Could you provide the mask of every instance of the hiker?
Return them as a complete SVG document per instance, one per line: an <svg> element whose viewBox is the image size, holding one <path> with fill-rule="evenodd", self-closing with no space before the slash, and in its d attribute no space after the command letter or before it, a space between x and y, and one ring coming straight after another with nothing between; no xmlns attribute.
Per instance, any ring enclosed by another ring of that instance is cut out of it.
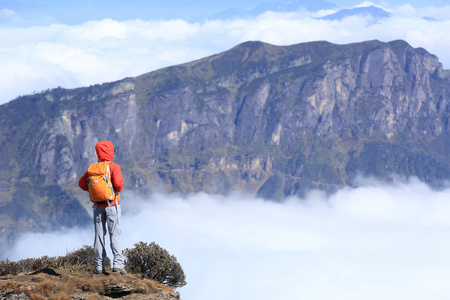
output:
<svg viewBox="0 0 450 300"><path fill-rule="evenodd" d="M123 190L123 176L119 165L113 162L114 155L115 151L113 145L110 141L101 141L96 144L95 148L98 159L98 163L91 164L87 172L79 179L79 186L81 189L89 192L90 198L93 203L93 212L95 229L94 248L94 261L97 274L106 273L105 265L106 253L105 243L106 225L109 233L111 250L113 254L113 272L118 272L123 275L127 274L124 268L124 260L119 243L121 231L120 222L121 215L120 198L119 192ZM106 197L99 198L96 184L103 184L103 194L105 194L105 187L109 187L109 195ZM100 179L93 181L97 174ZM103 176L107 179L105 183ZM108 180L111 180L108 186Z"/></svg>

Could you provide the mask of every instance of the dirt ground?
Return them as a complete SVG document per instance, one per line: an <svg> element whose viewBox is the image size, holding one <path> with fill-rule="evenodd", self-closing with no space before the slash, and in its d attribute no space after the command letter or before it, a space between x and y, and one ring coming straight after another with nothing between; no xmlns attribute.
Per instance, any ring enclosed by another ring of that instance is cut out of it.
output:
<svg viewBox="0 0 450 300"><path fill-rule="evenodd" d="M171 299L175 300L180 299L180 295L170 288L155 281L147 279L142 279L137 275L133 274L121 275L118 273L110 271L104 274L93 274L75 270L46 268L35 272L13 276L0 276L0 299L28 299L39 300L43 299L62 300L74 300L115 299L120 298L125 300L132 299L150 299L154 300Z"/></svg>

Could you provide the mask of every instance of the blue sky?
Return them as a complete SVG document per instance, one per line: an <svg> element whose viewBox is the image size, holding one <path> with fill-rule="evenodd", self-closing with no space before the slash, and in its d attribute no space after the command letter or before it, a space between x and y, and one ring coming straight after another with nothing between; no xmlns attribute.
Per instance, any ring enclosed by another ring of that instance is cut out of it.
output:
<svg viewBox="0 0 450 300"><path fill-rule="evenodd" d="M46 0L1 0L0 4L2 8L13 10L20 15L26 20L30 21L35 20L43 23L54 22L75 25L91 20L97 20L108 18L120 21L140 18L144 20L161 18L165 19L178 18L183 18L189 20L194 20L200 17L206 17L211 16L221 11L234 7L250 10L263 3L277 3L281 0L251 0L241 1L237 0L219 1L194 0L189 1L177 0L162 0L158 1L146 0L131 0L127 1L119 0L75 0L70 1ZM443 0L431 0L427 1L411 0L398 0L396 1L385 1L377 3L386 6L397 6L405 4L409 4L418 8L426 6L430 6L441 7L449 4ZM359 4L363 1L347 0L331 0L327 2L335 4L339 7L351 7ZM313 2L307 0L305 2Z"/></svg>
<svg viewBox="0 0 450 300"><path fill-rule="evenodd" d="M377 39L386 42L402 38L415 47L421 47L438 56L445 69L450 69L450 37L450 6L443 1L431 0L425 2L415 0L366 2L349 0L343 1L328 1L328 9L312 8L327 4L327 0L296 0L309 9L274 11L253 10L264 3L273 5L280 2L272 0L265 1L251 0L207 1L201 0L193 1L171 0L158 1L138 0L123 1L115 0L87 0L67 1L45 0L0 0L0 60L2 64L0 71L0 105L19 96L57 87L73 88L118 80L138 75L168 66L187 62L227 50L240 43L250 40L258 40L277 45L287 45L319 40L342 44ZM391 17L378 20L368 16L356 16L336 21L318 19L342 8L376 5L391 13ZM234 18L219 18L218 14L232 8L237 8L250 12Z"/></svg>

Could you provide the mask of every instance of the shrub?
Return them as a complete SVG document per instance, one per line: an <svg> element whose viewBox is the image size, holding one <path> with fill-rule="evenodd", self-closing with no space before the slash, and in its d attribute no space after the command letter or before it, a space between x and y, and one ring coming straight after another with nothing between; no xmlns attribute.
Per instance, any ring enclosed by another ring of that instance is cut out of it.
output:
<svg viewBox="0 0 450 300"><path fill-rule="evenodd" d="M123 252L125 260L125 267L131 273L139 274L145 278L152 279L162 284L167 285L172 288L182 287L186 284L184 271L175 256L169 254L168 251L153 242L150 244L138 242L133 249L125 249ZM40 258L31 258L25 259L15 262L8 260L0 261L0 276L11 275L36 271L45 268L51 268L58 269L62 268L71 269L76 269L90 272L94 270L94 250L92 246L85 246L80 249L70 252L64 256L56 257L52 257L44 256ZM105 265L110 266L110 261L107 256Z"/></svg>
<svg viewBox="0 0 450 300"><path fill-rule="evenodd" d="M4 261L0 261L0 276L7 275L16 275L22 273L35 271L41 269L45 267L53 267L55 262L55 258L50 258L47 256L42 256L44 257L31 259L31 258L21 260L16 262L10 261L8 259Z"/></svg>
<svg viewBox="0 0 450 300"><path fill-rule="evenodd" d="M130 272L140 274L145 278L148 278L169 286L173 288L181 287L186 285L185 276L184 272L177 260L175 256L169 254L168 251L159 246L154 241L150 244L140 242L135 244L133 249L126 249L122 252L124 253L126 269Z"/></svg>
<svg viewBox="0 0 450 300"><path fill-rule="evenodd" d="M94 251L93 247L84 245L82 248L68 253L64 256L56 257L51 257L45 256L38 258L29 258L13 262L7 259L3 261L0 261L0 276L7 275L16 275L22 273L33 272L45 268L56 268L54 269L62 268L77 269L87 271L94 271ZM106 265L110 265L110 261L108 257L106 259Z"/></svg>
<svg viewBox="0 0 450 300"><path fill-rule="evenodd" d="M15 275L14 271L15 267L15 263L11 261L8 259L7 259L0 262L0 276L9 275L7 274Z"/></svg>
<svg viewBox="0 0 450 300"><path fill-rule="evenodd" d="M94 250L92 246L85 245L79 249L69 253L66 256L58 257L57 262L57 267L62 268L74 268L88 270L94 266Z"/></svg>

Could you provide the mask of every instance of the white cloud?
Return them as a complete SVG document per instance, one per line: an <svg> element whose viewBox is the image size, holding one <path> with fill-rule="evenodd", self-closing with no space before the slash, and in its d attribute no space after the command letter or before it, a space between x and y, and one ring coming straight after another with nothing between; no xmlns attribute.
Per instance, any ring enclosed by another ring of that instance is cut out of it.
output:
<svg viewBox="0 0 450 300"><path fill-rule="evenodd" d="M371 1L363 1L363 2L359 4L354 6L354 8L367 7L372 6L377 7L388 11L390 10L385 7L381 5L378 5L374 3Z"/></svg>
<svg viewBox="0 0 450 300"><path fill-rule="evenodd" d="M84 24L82 26L68 27L68 38L72 37L80 41L87 41L98 42L104 39L110 38L121 39L125 39L127 34L127 24L113 20L105 19L99 22L97 21L91 21Z"/></svg>
<svg viewBox="0 0 450 300"><path fill-rule="evenodd" d="M397 15L407 17L416 17L416 14L417 12L415 8L409 4L404 4L406 5L399 6L396 11Z"/></svg>
<svg viewBox="0 0 450 300"><path fill-rule="evenodd" d="M14 10L6 9L0 9L0 19L9 19L15 17L17 15L15 11Z"/></svg>
<svg viewBox="0 0 450 300"><path fill-rule="evenodd" d="M159 68L191 61L227 50L242 42L250 40L258 40L278 45L286 45L319 40L325 40L340 44L377 39L384 41L404 39L415 47L421 47L438 56L447 69L450 65L450 55L447 50L450 45L450 41L447 37L450 27L448 16L449 6L441 9L426 8L416 9L408 4L397 8L390 8L392 16L375 23L370 18L360 17L351 17L341 21L328 21L316 19L315 14L306 12L292 13L266 13L255 18L223 21L219 20L208 20L201 23L190 23L184 20L132 20L120 22L108 19L87 22L77 26L59 25L18 27L8 26L0 27L0 59L2 66L0 73L0 103L4 103L18 96L59 86L71 88L118 80L132 76L136 76ZM435 18L434 22L423 20L424 16ZM2 11L3 15L13 13Z"/></svg>
<svg viewBox="0 0 450 300"><path fill-rule="evenodd" d="M445 21L446 19L448 22L450 11L450 5L445 5L447 6L439 7L425 7L417 10L421 17L431 17L436 19L437 20Z"/></svg>
<svg viewBox="0 0 450 300"><path fill-rule="evenodd" d="M122 246L129 249L137 242L156 242L177 257L187 276L188 285L180 289L183 300L222 299L338 299L393 299L447 299L450 289L448 284L450 256L450 222L447 217L450 213L450 189L435 191L417 180L401 181L389 184L363 179L356 188L345 188L330 196L314 191L302 200L292 196L281 203L268 201L238 194L226 196L198 194L183 198L173 195L156 195L144 200L130 194L123 194L123 225ZM26 235L9 251L14 259L47 255L61 255L92 242L93 229L67 230L56 233Z"/></svg>

